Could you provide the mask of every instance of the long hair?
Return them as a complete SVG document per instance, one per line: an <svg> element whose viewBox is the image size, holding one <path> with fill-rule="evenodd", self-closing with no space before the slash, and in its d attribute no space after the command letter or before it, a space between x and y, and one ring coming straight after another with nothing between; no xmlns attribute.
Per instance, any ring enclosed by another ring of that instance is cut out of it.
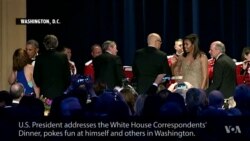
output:
<svg viewBox="0 0 250 141"><path fill-rule="evenodd" d="M20 48L18 49L16 49L13 55L13 68L11 68L15 71L18 71L22 69L28 64L31 62L31 61L27 53L24 49Z"/></svg>
<svg viewBox="0 0 250 141"><path fill-rule="evenodd" d="M191 34L187 35L185 38L184 36L183 43L185 40L189 40L194 46L193 54L193 58L196 59L198 55L201 56L202 52L200 50L198 44L199 46L199 39L197 35L195 34ZM186 57L187 55L187 53L184 48L184 52L183 56Z"/></svg>

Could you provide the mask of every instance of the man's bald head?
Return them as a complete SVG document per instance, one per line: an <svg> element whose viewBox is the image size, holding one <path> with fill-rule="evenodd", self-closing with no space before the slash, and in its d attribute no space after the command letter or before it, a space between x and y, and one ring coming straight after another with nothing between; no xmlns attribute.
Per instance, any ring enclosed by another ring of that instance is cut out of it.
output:
<svg viewBox="0 0 250 141"><path fill-rule="evenodd" d="M148 36L147 40L148 44L148 46L154 47L158 49L160 49L160 48L162 41L160 35L156 33L150 33Z"/></svg>
<svg viewBox="0 0 250 141"><path fill-rule="evenodd" d="M10 90L10 94L13 99L17 99L23 96L25 91L24 88L24 86L20 83L15 83L11 85Z"/></svg>

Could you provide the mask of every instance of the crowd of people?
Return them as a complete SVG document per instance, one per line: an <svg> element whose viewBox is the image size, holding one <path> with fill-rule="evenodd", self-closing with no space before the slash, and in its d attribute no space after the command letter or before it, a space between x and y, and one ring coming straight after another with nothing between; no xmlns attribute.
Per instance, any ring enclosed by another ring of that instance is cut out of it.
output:
<svg viewBox="0 0 250 141"><path fill-rule="evenodd" d="M162 42L160 34L154 33L150 33L147 38L147 47L139 49L135 52L132 68L133 74L133 78L128 81L125 76L121 59L118 55L118 49L115 41L107 40L102 45L94 44L91 48L92 59L86 63L83 71L77 71L75 64L71 59L72 52L68 46L61 52L57 50L59 42L55 35L46 35L42 43L47 50L39 55L39 45L37 41L33 40L27 41L26 48L22 48L16 49L13 55L13 62L12 71L9 77L10 91L1 91L0 96L0 112L11 116L27 118L42 118L45 111L49 112L48 117L59 119L70 119L74 118L89 119L100 119L104 118L108 119L127 118L133 117L154 118L180 116L189 116L193 117L206 116L234 116L249 115L250 107L249 69L250 59L249 57L250 51L249 47L244 48L242 52L243 63L241 73L244 77L244 84L236 85L236 66L234 61L226 53L225 45L220 41L214 41L211 43L209 53L214 60L213 71L213 75L209 79L209 60L205 53L199 47L199 39L197 34L191 34L175 41L175 47L176 53L169 58L166 53L160 50ZM169 80L175 78L175 82L170 85L166 85L166 77ZM50 106L46 109L46 104ZM50 104L46 103L50 100Z"/></svg>

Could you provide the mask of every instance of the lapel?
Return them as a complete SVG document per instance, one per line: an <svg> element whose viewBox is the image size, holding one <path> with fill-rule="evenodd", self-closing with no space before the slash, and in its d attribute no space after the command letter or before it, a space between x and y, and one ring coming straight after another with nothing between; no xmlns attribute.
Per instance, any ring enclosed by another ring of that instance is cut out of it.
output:
<svg viewBox="0 0 250 141"><path fill-rule="evenodd" d="M217 59L215 59L214 63L215 65L217 61L221 59L224 55L225 54L221 54Z"/></svg>

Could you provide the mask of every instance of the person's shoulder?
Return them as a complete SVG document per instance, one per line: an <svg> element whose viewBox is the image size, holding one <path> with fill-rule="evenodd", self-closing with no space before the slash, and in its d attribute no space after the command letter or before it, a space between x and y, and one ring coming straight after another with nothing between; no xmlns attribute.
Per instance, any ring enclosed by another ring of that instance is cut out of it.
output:
<svg viewBox="0 0 250 141"><path fill-rule="evenodd" d="M201 54L201 57L207 57L206 53L204 52L199 53Z"/></svg>
<svg viewBox="0 0 250 141"><path fill-rule="evenodd" d="M28 64L24 67L28 69L33 69L35 67L33 65L29 64Z"/></svg>
<svg viewBox="0 0 250 141"><path fill-rule="evenodd" d="M232 59L233 58L231 58L225 54L223 54L220 56L219 57L216 61L216 63L222 65L230 63L231 64L235 64Z"/></svg>
<svg viewBox="0 0 250 141"><path fill-rule="evenodd" d="M64 60L65 60L65 57L67 61L68 60L67 55L63 53L58 52L54 52L54 55L51 56L54 56L56 58L60 58Z"/></svg>
<svg viewBox="0 0 250 141"><path fill-rule="evenodd" d="M28 64L24 67L24 71L32 74L34 70L34 66L30 64Z"/></svg>
<svg viewBox="0 0 250 141"><path fill-rule="evenodd" d="M95 61L108 60L106 59L111 60L115 59L120 58L118 55L114 55L106 52L98 56L93 59L94 63Z"/></svg>
<svg viewBox="0 0 250 141"><path fill-rule="evenodd" d="M158 52L162 55L167 55L164 51L160 50L157 50L157 52Z"/></svg>
<svg viewBox="0 0 250 141"><path fill-rule="evenodd" d="M100 59L109 58L117 58L115 57L117 56L110 53L106 52L96 57L96 59Z"/></svg>
<svg viewBox="0 0 250 141"><path fill-rule="evenodd" d="M204 60L208 60L207 56L203 51L200 56L201 59Z"/></svg>
<svg viewBox="0 0 250 141"><path fill-rule="evenodd" d="M106 57L113 58L116 59L121 57L119 55L115 55L110 53L105 53L104 56Z"/></svg>
<svg viewBox="0 0 250 141"><path fill-rule="evenodd" d="M157 49L155 52L156 55L159 56L166 58L167 58L167 54L163 51Z"/></svg>
<svg viewBox="0 0 250 141"><path fill-rule="evenodd" d="M233 62L232 58L225 54L223 54L220 56L219 57L217 61L221 61L232 60Z"/></svg>
<svg viewBox="0 0 250 141"><path fill-rule="evenodd" d="M146 48L139 48L141 49L137 49L136 52L136 53L140 53L145 51Z"/></svg>
<svg viewBox="0 0 250 141"><path fill-rule="evenodd" d="M223 54L223 57L227 59L229 59L233 61L233 58L232 58L226 54Z"/></svg>
<svg viewBox="0 0 250 141"><path fill-rule="evenodd" d="M53 51L55 52L52 52L52 54L59 56L68 56L65 54L57 51Z"/></svg>
<svg viewBox="0 0 250 141"><path fill-rule="evenodd" d="M101 61L104 55L102 54L92 59L92 62L89 62L90 64L93 63L94 65L95 62L99 62L100 59Z"/></svg>
<svg viewBox="0 0 250 141"><path fill-rule="evenodd" d="M117 55L113 55L112 59L113 57L114 59L115 60L121 60L121 57Z"/></svg>

